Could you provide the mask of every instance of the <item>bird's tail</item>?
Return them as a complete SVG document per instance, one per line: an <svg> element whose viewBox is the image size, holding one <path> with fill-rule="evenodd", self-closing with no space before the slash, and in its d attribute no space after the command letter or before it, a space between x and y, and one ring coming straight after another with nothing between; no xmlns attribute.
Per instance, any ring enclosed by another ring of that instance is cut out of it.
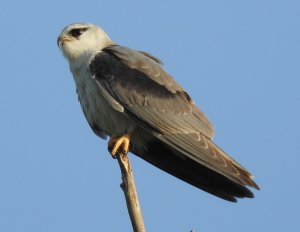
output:
<svg viewBox="0 0 300 232"><path fill-rule="evenodd" d="M131 151L151 164L172 175L198 188L228 201L236 202L238 198L253 198L254 194L245 186L234 181L206 167L187 157L183 158L173 150L160 141L154 139L148 144L146 150L135 148ZM252 179L250 173L248 172L236 162L235 166L251 179L251 186L258 189L259 188Z"/></svg>

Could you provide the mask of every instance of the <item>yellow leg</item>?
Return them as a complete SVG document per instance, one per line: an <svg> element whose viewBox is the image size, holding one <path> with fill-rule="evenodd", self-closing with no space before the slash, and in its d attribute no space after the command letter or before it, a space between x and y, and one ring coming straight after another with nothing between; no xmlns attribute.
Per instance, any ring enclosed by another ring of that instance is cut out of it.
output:
<svg viewBox="0 0 300 232"><path fill-rule="evenodd" d="M127 154L129 150L130 139L130 135L128 134L126 134L120 137L112 136L109 141L108 144L108 149L114 159L117 154L117 152L122 152L123 154Z"/></svg>

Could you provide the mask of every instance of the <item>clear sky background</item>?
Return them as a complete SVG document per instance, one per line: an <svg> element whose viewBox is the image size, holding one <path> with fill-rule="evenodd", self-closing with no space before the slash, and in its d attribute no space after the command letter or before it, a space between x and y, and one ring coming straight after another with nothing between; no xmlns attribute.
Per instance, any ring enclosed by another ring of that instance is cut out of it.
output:
<svg viewBox="0 0 300 232"><path fill-rule="evenodd" d="M164 1L160 0L144 1L131 0L117 1L8 1L0 3L0 64L1 68L0 81L0 232L64 232L132 231L123 194L119 186L121 179L117 162L111 158L107 150L107 141L101 140L93 134L84 117L77 99L74 82L66 62L56 45L56 40L63 27L72 22L91 22L102 26L116 43L147 51L163 60L166 68L189 93L214 124L216 131L215 142L251 171L262 191L254 191L256 199L242 199L237 204L224 201L195 188L157 169L140 159L130 154L147 231L158 231L187 232L193 229L198 232L219 231L245 232L252 231L299 231L300 185L299 169L300 165L300 125L300 1L253 0L249 1Z"/></svg>

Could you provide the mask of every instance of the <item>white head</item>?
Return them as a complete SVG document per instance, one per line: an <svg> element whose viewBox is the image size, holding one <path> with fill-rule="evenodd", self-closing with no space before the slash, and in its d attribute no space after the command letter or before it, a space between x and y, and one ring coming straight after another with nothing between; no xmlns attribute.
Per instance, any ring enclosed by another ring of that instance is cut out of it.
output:
<svg viewBox="0 0 300 232"><path fill-rule="evenodd" d="M71 63L79 59L89 56L93 55L101 50L105 47L113 44L113 43L107 34L100 28L92 24L84 23L75 23L67 26L63 30L58 38L57 43L61 50L62 50L63 54Z"/></svg>

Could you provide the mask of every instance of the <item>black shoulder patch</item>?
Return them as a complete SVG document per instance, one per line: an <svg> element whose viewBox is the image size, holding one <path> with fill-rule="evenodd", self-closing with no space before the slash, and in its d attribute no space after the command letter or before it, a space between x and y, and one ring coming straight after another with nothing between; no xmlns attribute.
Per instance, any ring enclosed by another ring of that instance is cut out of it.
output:
<svg viewBox="0 0 300 232"><path fill-rule="evenodd" d="M98 53L92 60L89 67L92 74L96 80L106 82L106 87L116 88L120 87L124 90L128 90L128 92L136 92L141 95L145 95L154 96L160 98L171 98L177 95L171 92L164 86L159 84L142 72L136 69L132 69L127 65L108 48Z"/></svg>

